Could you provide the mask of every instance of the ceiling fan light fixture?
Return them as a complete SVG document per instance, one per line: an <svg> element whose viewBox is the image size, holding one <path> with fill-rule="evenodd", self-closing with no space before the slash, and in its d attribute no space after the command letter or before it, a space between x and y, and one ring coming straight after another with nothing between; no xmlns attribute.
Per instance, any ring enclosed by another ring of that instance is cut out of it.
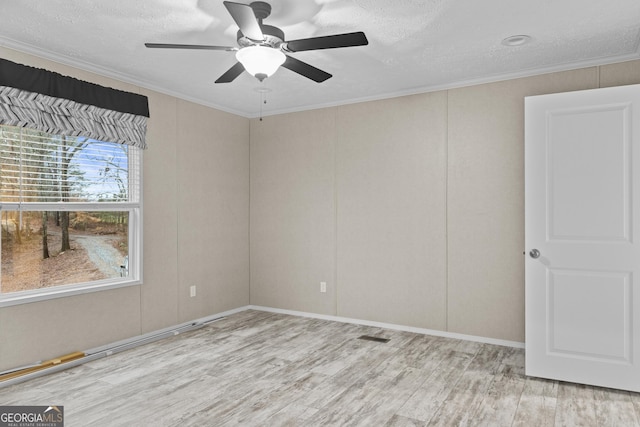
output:
<svg viewBox="0 0 640 427"><path fill-rule="evenodd" d="M255 45L242 48L236 53L236 58L244 67L247 72L257 78L261 81L274 74L277 70L286 60L286 55L280 50L275 48Z"/></svg>

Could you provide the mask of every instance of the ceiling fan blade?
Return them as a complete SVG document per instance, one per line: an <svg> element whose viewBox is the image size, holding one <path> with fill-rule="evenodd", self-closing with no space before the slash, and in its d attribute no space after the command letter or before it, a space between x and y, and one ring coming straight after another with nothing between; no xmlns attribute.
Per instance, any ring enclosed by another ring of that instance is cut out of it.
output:
<svg viewBox="0 0 640 427"><path fill-rule="evenodd" d="M368 44L368 40L363 32L352 32L354 33L349 33L334 35L309 38L289 41L285 43L284 50L291 52L296 52L312 50L327 49L366 45Z"/></svg>
<svg viewBox="0 0 640 427"><path fill-rule="evenodd" d="M230 83L246 70L240 62L238 62L233 66L215 81L215 83Z"/></svg>
<svg viewBox="0 0 640 427"><path fill-rule="evenodd" d="M224 1L223 3L240 29L240 30L244 36L256 41L264 41L264 36L254 12L251 6L244 4L227 1Z"/></svg>
<svg viewBox="0 0 640 427"><path fill-rule="evenodd" d="M214 50L235 51L239 48L224 46L204 45L182 44L176 44L154 43L145 43L146 48L158 48L181 49L191 49L210 50Z"/></svg>
<svg viewBox="0 0 640 427"><path fill-rule="evenodd" d="M332 77L332 75L324 71L310 65L304 62L289 56L287 56L285 62L281 65L284 67L316 82L320 83Z"/></svg>

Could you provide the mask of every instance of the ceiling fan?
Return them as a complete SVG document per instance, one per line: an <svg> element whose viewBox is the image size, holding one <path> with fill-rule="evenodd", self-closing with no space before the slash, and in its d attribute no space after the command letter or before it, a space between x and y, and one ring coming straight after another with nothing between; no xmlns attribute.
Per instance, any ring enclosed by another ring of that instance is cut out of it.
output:
<svg viewBox="0 0 640 427"><path fill-rule="evenodd" d="M232 47L208 45L145 43L146 48L194 49L211 50L219 50L236 52L237 63L216 80L215 83L230 83L245 70L261 81L270 76L281 66L319 83L328 79L333 76L326 72L286 54L305 51L367 45L368 41L363 32L357 32L285 41L284 31L274 26L263 24L263 20L271 14L271 5L262 1L255 1L248 5L227 1L223 1L225 6L238 26L237 41L239 47Z"/></svg>

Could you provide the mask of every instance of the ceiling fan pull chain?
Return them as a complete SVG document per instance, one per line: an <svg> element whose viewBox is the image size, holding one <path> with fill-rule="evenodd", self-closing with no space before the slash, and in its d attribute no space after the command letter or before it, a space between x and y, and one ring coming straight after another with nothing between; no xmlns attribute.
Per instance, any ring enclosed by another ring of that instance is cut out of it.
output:
<svg viewBox="0 0 640 427"><path fill-rule="evenodd" d="M272 91L267 87L267 85L265 81L263 81L261 87L257 89L261 96L260 105L260 121L263 121L263 106L267 104L267 94Z"/></svg>
<svg viewBox="0 0 640 427"><path fill-rule="evenodd" d="M260 101L260 121L263 121L263 104L266 104L266 90L261 90L263 91L260 91L261 100Z"/></svg>

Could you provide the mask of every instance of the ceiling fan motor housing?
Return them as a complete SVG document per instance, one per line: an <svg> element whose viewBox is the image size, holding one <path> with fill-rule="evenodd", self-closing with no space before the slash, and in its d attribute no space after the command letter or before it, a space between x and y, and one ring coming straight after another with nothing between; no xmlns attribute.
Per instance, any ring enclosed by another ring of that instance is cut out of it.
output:
<svg viewBox="0 0 640 427"><path fill-rule="evenodd" d="M279 28L272 26L263 24L263 20L270 16L272 8L270 4L262 1L255 1L249 5L253 11L264 37L263 42L257 42L244 36L241 30L238 31L237 36L237 41L240 47L245 47L258 45L275 48L280 48L280 45L285 41L284 32Z"/></svg>
<svg viewBox="0 0 640 427"><path fill-rule="evenodd" d="M257 43L257 42L246 37L244 35L240 30L237 33L237 42L240 47L246 47L251 46L258 45L275 48L279 48L284 40L284 32L280 29L276 27L270 25L260 24L260 27L264 36L264 41Z"/></svg>

